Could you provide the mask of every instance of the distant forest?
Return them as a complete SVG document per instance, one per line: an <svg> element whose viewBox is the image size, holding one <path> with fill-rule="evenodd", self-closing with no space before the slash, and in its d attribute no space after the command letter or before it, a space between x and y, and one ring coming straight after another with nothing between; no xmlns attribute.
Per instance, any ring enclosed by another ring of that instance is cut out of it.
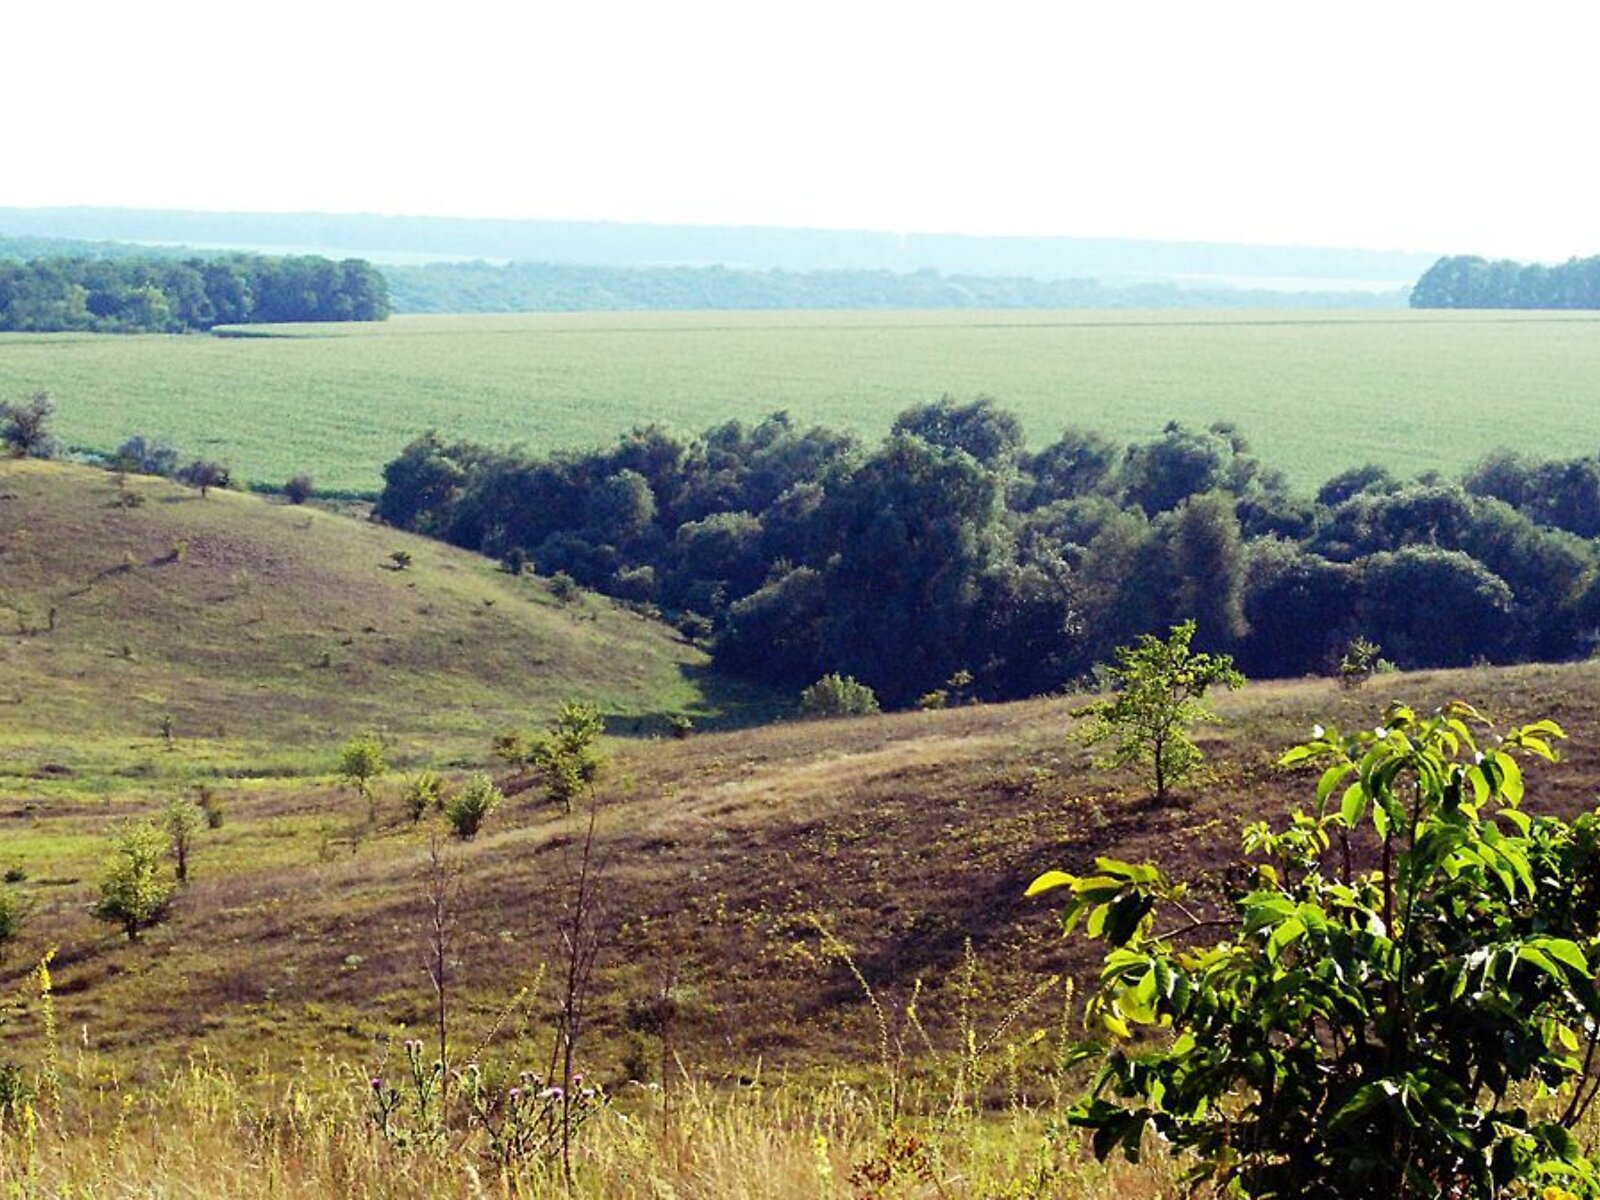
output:
<svg viewBox="0 0 1600 1200"><path fill-rule="evenodd" d="M1240 288L1179 286L1168 282L1103 283L1093 279L1039 279L1019 276L945 275L931 269L905 273L883 270L739 270L722 267L630 267L518 262L502 266L475 262L384 267L396 312L439 313L672 310L963 309L990 308L1401 307L1404 292L1285 292Z"/></svg>
<svg viewBox="0 0 1600 1200"><path fill-rule="evenodd" d="M368 262L353 259L337 262L316 256L272 257L233 254L179 259L161 255L57 256L0 262L0 330L34 332L198 332L223 324L383 320L390 314L386 279Z"/></svg>
<svg viewBox="0 0 1600 1200"><path fill-rule="evenodd" d="M851 674L900 707L943 688L998 700L1044 693L1080 679L1135 635L1194 617L1203 648L1230 652L1257 677L1330 671L1358 635L1403 667L1572 658L1592 651L1600 621L1600 456L1545 463L1497 454L1457 481L1428 476L1403 482L1376 465L1347 471L1302 498L1226 423L1201 431L1173 423L1150 441L1124 446L1076 429L1036 452L1026 452L1020 422L991 403L942 401L906 410L877 447L825 428L799 429L781 412L753 426L733 421L687 438L657 426L639 428L608 449L541 457L423 435L386 467L379 518L499 557L509 570L561 574L613 596L666 612L686 634L710 645L719 667L778 685L804 686L830 670Z"/></svg>
<svg viewBox="0 0 1600 1200"><path fill-rule="evenodd" d="M1418 253L1318 247L1041 236L989 236L747 226L667 225L626 222L521 220L313 213L221 213L81 207L77 208L0 208L0 231L13 236L234 247L358 256L381 262L402 254L410 262L453 259L643 267L724 265L740 269L892 271L903 274L929 268L949 274L1116 280L1199 276L1349 280L1355 288L1376 280L1410 281L1427 268L1433 256Z"/></svg>
<svg viewBox="0 0 1600 1200"><path fill-rule="evenodd" d="M1492 261L1476 256L1443 257L1425 272L1411 291L1410 303L1413 308L1504 309L1600 309L1600 256L1570 260L1560 265L1524 264L1507 260Z"/></svg>

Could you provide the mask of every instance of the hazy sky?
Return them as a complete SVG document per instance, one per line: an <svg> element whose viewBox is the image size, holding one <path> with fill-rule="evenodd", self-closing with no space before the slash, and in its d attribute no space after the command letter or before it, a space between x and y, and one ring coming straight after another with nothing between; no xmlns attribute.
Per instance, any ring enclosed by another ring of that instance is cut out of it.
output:
<svg viewBox="0 0 1600 1200"><path fill-rule="evenodd" d="M1600 7L1591 3L1250 0L937 3L621 0L454 0L419 6L361 0L263 3L9 0L1 25L7 98L0 205L88 205L409 213L1283 242L1547 257L1600 253L1600 164L1595 159L1595 53Z"/></svg>

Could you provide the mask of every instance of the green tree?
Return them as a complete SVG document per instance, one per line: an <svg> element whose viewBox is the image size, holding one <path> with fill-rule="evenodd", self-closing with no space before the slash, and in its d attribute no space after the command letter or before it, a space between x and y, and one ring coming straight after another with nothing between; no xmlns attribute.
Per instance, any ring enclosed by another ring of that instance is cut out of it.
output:
<svg viewBox="0 0 1600 1200"><path fill-rule="evenodd" d="M535 740L527 759L543 775L547 798L562 805L564 811L570 813L576 799L597 777L602 761L596 743L604 728L604 722L597 707L592 704L568 701L563 703L547 731Z"/></svg>
<svg viewBox="0 0 1600 1200"><path fill-rule="evenodd" d="M1085 1005L1085 1021L1109 1037L1098 1073L1068 1120L1092 1132L1095 1153L1137 1156L1147 1132L1194 1156L1193 1176L1214 1181L1218 1195L1336 1200L1534 1195L1546 1183L1584 1197L1600 1196L1600 1176L1573 1134L1600 1090L1591 1069L1600 1039L1600 812L1569 822L1525 813L1520 755L1551 759L1560 728L1543 720L1490 739L1484 718L1459 702L1426 718L1395 704L1377 728L1347 735L1319 727L1280 762L1320 767L1315 806L1276 831L1259 822L1243 832L1255 884L1234 894L1219 916L1153 867L1100 859L1089 876L1047 871L1028 891L1069 890L1065 922L1109 943L1099 984ZM1161 1032L1161 1042L1134 1046L1140 1028Z"/></svg>
<svg viewBox="0 0 1600 1200"><path fill-rule="evenodd" d="M367 801L371 810L374 804L373 782L387 770L382 744L375 734L369 733L350 740L341 750L338 766L338 772L347 784L354 787L360 796Z"/></svg>
<svg viewBox="0 0 1600 1200"><path fill-rule="evenodd" d="M1141 635L1133 647L1118 647L1107 673L1117 688L1115 696L1080 710L1092 719L1081 735L1091 745L1111 741L1112 747L1096 764L1101 766L1142 765L1151 767L1155 800L1165 801L1169 786L1193 771L1204 758L1189 734L1194 724L1213 717L1202 699L1213 685L1237 689L1245 679L1233 666L1231 656L1192 652L1190 647L1196 629L1193 620L1172 627L1166 641L1149 634Z"/></svg>
<svg viewBox="0 0 1600 1200"><path fill-rule="evenodd" d="M211 488L227 488L230 482L230 472L227 467L212 460L196 459L176 473L180 481L198 489L202 498L206 497Z"/></svg>
<svg viewBox="0 0 1600 1200"><path fill-rule="evenodd" d="M92 911L97 918L120 925L130 941L136 940L142 930L160 922L164 918L175 887L173 881L165 877L161 868L169 844L166 832L154 823L148 821L126 828L115 840L114 851L101 878L99 899Z"/></svg>

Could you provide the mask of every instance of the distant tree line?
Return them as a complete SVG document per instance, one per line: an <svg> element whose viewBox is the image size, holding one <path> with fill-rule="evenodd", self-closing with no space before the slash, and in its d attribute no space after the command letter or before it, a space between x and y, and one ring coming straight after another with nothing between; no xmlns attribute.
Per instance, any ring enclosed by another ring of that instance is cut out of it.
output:
<svg viewBox="0 0 1600 1200"><path fill-rule="evenodd" d="M270 257L247 255L178 259L156 255L144 258L50 257L21 261L0 261L0 331L178 332L209 329L220 324L383 320L389 314L387 282L371 263L353 258L338 262L315 256Z"/></svg>
<svg viewBox="0 0 1600 1200"><path fill-rule="evenodd" d="M635 267L526 262L497 265L481 262L384 266L396 312L437 313L565 311L1045 308L1302 307L1399 307L1403 292L1281 292L1258 289L1180 286L1166 282L1104 283L1091 278L1054 279L947 274L930 269L904 273L884 269L788 270L735 269L721 266Z"/></svg>
<svg viewBox="0 0 1600 1200"><path fill-rule="evenodd" d="M1542 309L1600 309L1600 256L1572 259L1560 265L1524 264L1508 260L1491 261L1477 256L1443 257L1423 274L1411 292L1410 303L1413 308Z"/></svg>
<svg viewBox="0 0 1600 1200"><path fill-rule="evenodd" d="M1048 692L1080 678L1138 635L1196 619L1196 648L1230 653L1252 677L1331 672L1358 635L1406 668L1586 655L1600 626L1600 455L1551 464L1498 454L1455 483L1431 476L1403 482L1377 466L1344 471L1308 499L1292 494L1229 424L1198 431L1173 422L1152 440L1125 446L1077 429L1030 453L1017 418L988 402L943 401L908 409L877 447L825 428L800 429L782 412L752 426L733 421L685 439L657 425L636 429L608 449L539 457L422 435L387 466L377 513L383 520L502 558L509 569L561 573L612 596L664 609L690 635L709 643L720 667L789 687L835 672L868 684L887 705L906 705L968 673L967 693L1000 699Z"/></svg>

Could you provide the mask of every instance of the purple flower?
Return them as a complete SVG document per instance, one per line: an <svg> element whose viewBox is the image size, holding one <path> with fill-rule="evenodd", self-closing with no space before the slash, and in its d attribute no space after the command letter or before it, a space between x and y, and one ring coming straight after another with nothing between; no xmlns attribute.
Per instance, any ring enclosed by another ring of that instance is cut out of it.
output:
<svg viewBox="0 0 1600 1200"><path fill-rule="evenodd" d="M374 1091L382 1091L384 1080L380 1077L375 1077L370 1080L370 1085Z"/></svg>

